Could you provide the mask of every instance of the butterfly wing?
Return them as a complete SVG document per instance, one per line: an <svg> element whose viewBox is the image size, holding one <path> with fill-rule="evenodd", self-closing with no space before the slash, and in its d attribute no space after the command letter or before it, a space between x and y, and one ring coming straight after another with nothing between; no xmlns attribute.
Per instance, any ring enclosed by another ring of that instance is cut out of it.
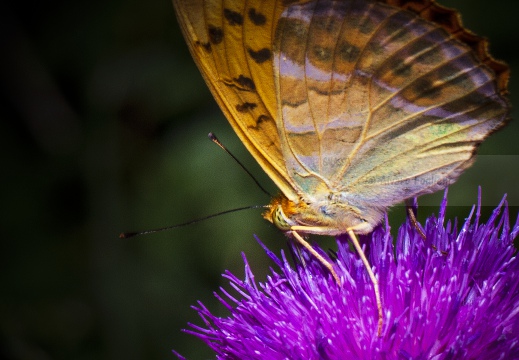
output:
<svg viewBox="0 0 519 360"><path fill-rule="evenodd" d="M406 198L437 190L453 182L472 161L475 148L488 134L503 124L508 115L508 105L505 97L508 68L487 55L485 41L462 28L457 14L429 0L260 1L174 0L178 18L192 54L217 101L234 129L247 148L287 197L295 202L299 196L311 198L324 190L341 192L343 201L389 206Z"/></svg>
<svg viewBox="0 0 519 360"><path fill-rule="evenodd" d="M283 8L276 1L269 1L173 0L177 17L190 50L210 89L234 130L250 152L285 195L295 201L297 196L287 174L276 123L277 110L272 62L272 34L274 27L274 19L278 19Z"/></svg>
<svg viewBox="0 0 519 360"><path fill-rule="evenodd" d="M509 110L505 97L508 68L488 56L485 42L462 28L457 14L426 0L409 1L321 0L290 5L282 14L276 30L274 60L281 116L280 141L288 172L300 191L316 199L330 192L341 192L341 200L358 206L390 206L407 198L438 190L453 182L472 162L475 149L482 140L506 121Z"/></svg>

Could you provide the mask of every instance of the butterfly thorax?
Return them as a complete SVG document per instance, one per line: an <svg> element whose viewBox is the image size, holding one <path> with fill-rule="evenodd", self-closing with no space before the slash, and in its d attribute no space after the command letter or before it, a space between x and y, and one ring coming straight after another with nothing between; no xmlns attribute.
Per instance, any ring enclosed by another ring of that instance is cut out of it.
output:
<svg viewBox="0 0 519 360"><path fill-rule="evenodd" d="M333 236L346 233L349 229L353 229L355 233L362 234L370 233L377 224L379 224L383 217L384 211L375 207L371 207L362 209L342 201L330 201L330 196L323 197L322 199L316 198L311 200L305 199L301 199L297 202L292 201L282 194L272 198L269 208L263 215L263 217L274 224L281 230L287 232L296 228L300 232L312 233L316 234Z"/></svg>

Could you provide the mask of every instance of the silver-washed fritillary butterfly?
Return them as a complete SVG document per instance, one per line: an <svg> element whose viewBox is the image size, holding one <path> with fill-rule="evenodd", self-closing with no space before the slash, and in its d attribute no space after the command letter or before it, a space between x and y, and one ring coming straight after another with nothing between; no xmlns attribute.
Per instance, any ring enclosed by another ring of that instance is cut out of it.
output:
<svg viewBox="0 0 519 360"><path fill-rule="evenodd" d="M378 310L378 334L382 327L383 310L376 278L363 253L355 234L367 234L381 221L387 208L403 200L439 190L454 182L473 161L476 148L489 134L504 124L509 112L507 98L508 66L489 57L485 40L464 29L456 12L428 0L173 0L179 22L192 54L216 100L243 143L283 193L273 199L265 217L314 253L340 283L332 265L311 248L300 234L349 235L363 261L373 282Z"/></svg>

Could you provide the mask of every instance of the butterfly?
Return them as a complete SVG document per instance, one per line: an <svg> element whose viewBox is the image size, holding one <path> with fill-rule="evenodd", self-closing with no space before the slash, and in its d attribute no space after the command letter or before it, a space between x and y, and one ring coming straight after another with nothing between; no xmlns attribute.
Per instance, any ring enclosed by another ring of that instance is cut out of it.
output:
<svg viewBox="0 0 519 360"><path fill-rule="evenodd" d="M405 200L442 189L452 183L472 164L477 147L488 135L505 124L509 113L507 96L508 66L488 55L486 41L463 28L458 13L428 0L173 0L179 23L192 55L217 102L242 142L282 192L273 198L264 217L306 247L328 268L339 285L340 281L329 261L321 257L304 239L305 234L337 235L348 234L365 265L374 287L378 313L378 335L382 329L383 310L377 280L355 235L369 233L380 223L389 207Z"/></svg>

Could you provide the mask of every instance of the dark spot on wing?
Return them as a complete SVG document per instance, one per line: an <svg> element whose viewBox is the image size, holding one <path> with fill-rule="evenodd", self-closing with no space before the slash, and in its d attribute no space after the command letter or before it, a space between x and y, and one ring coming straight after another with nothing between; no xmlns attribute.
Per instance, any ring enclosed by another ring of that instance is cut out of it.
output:
<svg viewBox="0 0 519 360"><path fill-rule="evenodd" d="M253 23L254 24L258 26L264 25L266 22L266 16L258 12L256 12L256 9L252 8L250 8L248 14L249 18Z"/></svg>
<svg viewBox="0 0 519 360"><path fill-rule="evenodd" d="M368 9L371 2L362 1L361 4L363 16L363 20L359 23L359 31L363 34L371 34L387 16L386 11L380 7L372 6Z"/></svg>
<svg viewBox="0 0 519 360"><path fill-rule="evenodd" d="M252 79L244 76L245 75L241 75L237 78L232 79L238 84L249 90L251 90L255 91L256 89L255 85Z"/></svg>
<svg viewBox="0 0 519 360"><path fill-rule="evenodd" d="M264 48L258 51L255 51L249 48L248 47L248 52L251 57L256 63L260 64L270 59L271 57L271 52L268 48Z"/></svg>
<svg viewBox="0 0 519 360"><path fill-rule="evenodd" d="M457 18L457 14L455 12L447 11L446 12L440 11L435 11L437 12L432 11L430 16L431 16L430 20L431 20L435 23L445 26L445 27L450 29L454 27L458 22Z"/></svg>
<svg viewBox="0 0 519 360"><path fill-rule="evenodd" d="M210 24L208 28L208 32L209 38L211 43L216 45L221 43L223 39L223 30L220 28L211 25Z"/></svg>
<svg viewBox="0 0 519 360"><path fill-rule="evenodd" d="M210 52L212 51L211 44L209 42L205 43L201 43L200 41L196 41L195 43L196 45L201 47L204 48L205 51Z"/></svg>
<svg viewBox="0 0 519 360"><path fill-rule="evenodd" d="M286 99L282 100L281 106L288 106L294 108L299 106L309 101L307 100L309 99L305 98L304 99L297 101L290 101ZM313 88L312 90L314 90Z"/></svg>
<svg viewBox="0 0 519 360"><path fill-rule="evenodd" d="M259 116L258 117L256 120L256 125L253 126L249 125L248 128L256 130L260 130L260 128L261 124L272 120L272 118L266 115L263 114Z"/></svg>
<svg viewBox="0 0 519 360"><path fill-rule="evenodd" d="M224 16L227 21L228 21L229 25L233 26L238 25L242 25L243 23L243 18L242 14L239 13L228 9L224 9Z"/></svg>
<svg viewBox="0 0 519 360"><path fill-rule="evenodd" d="M268 116L263 114L259 116L256 121L257 125L262 124L260 123L265 122L269 120L271 118Z"/></svg>
<svg viewBox="0 0 519 360"><path fill-rule="evenodd" d="M440 96L442 92L441 88L434 85L430 79L418 79L413 86L412 92L414 93L416 97L421 98L425 98L434 99Z"/></svg>
<svg viewBox="0 0 519 360"><path fill-rule="evenodd" d="M332 57L332 49L318 45L316 45L312 47L312 52L313 58L314 58L318 61L323 62L327 62L331 61Z"/></svg>
<svg viewBox="0 0 519 360"><path fill-rule="evenodd" d="M342 41L339 46L338 48L338 52L340 57L343 61L350 62L354 62L358 57L360 53L360 48L346 41Z"/></svg>
<svg viewBox="0 0 519 360"><path fill-rule="evenodd" d="M406 77L410 75L412 71L412 65L413 64L409 63L402 62L400 65L395 68L394 68L393 72L392 72L394 76L402 77Z"/></svg>
<svg viewBox="0 0 519 360"><path fill-rule="evenodd" d="M249 111L252 110L257 107L257 104L255 103L244 102L246 103L236 105L236 110L241 113L244 113Z"/></svg>

